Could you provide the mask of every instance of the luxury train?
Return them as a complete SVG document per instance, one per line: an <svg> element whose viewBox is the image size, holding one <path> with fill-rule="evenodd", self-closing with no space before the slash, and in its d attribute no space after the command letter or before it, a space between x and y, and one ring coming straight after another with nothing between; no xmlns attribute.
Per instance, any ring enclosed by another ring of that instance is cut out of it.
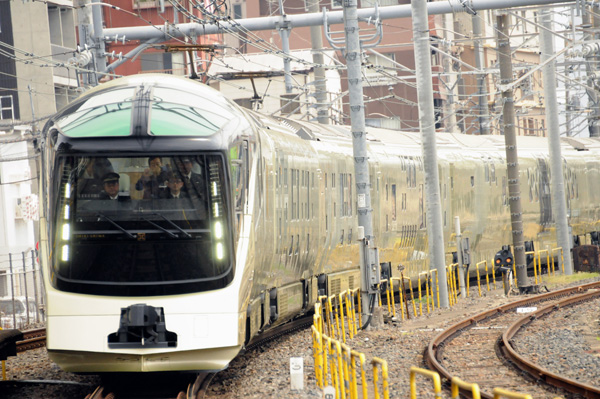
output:
<svg viewBox="0 0 600 399"><path fill-rule="evenodd" d="M351 134L347 127L321 125L268 116L244 109L203 84L171 75L136 75L101 84L75 100L47 123L39 146L43 163L40 254L47 293L47 350L52 359L66 371L88 373L223 370L248 341L264 330L310 311L319 294L331 295L359 285L356 192ZM448 264L455 250L453 217L459 216L463 237L469 239L471 263L492 259L496 252L511 242L504 137L438 133L437 138L441 198ZM404 267L404 274L413 278L428 268L423 164L419 134L367 128L374 234L381 262ZM538 250L556 247L550 192L548 145L544 138L518 137L525 239ZM600 213L600 145L596 139L563 139L562 146L567 203L574 237L596 232Z"/></svg>

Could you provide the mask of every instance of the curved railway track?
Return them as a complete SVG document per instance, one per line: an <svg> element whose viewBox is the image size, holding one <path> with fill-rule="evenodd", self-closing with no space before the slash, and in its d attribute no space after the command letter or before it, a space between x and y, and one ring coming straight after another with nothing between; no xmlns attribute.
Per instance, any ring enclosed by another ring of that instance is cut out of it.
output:
<svg viewBox="0 0 600 399"><path fill-rule="evenodd" d="M454 377L473 383L479 383L482 398L492 398L492 388L499 387L515 392L528 393L535 397L556 397L557 388L540 384L542 382L582 394L586 397L597 398L599 394L598 388L586 386L571 387L571 382L539 367L521 356L512 348L511 341L515 334L537 314L541 315L553 311L564 300L574 304L585 299L582 293L590 290L600 288L600 282L593 283L530 297L486 311L461 321L436 336L426 348L425 360L429 367L437 372L448 382ZM525 316L516 312L517 308L536 306L548 304L543 308ZM586 296L598 296L599 292L590 292ZM471 396L469 392L460 390L467 396ZM516 368L520 364L521 370Z"/></svg>

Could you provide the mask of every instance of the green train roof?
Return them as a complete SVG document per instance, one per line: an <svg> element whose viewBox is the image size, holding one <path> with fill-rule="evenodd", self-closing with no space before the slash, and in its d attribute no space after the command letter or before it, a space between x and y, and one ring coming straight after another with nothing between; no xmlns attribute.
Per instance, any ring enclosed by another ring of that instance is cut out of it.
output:
<svg viewBox="0 0 600 399"><path fill-rule="evenodd" d="M143 74L114 80L94 88L63 110L55 121L55 126L66 136L74 138L118 137L134 135L136 120L145 119L142 125L147 127L145 134L153 136L196 136L205 137L217 133L231 120L236 118L239 112L217 91L202 84L184 78L160 74Z"/></svg>

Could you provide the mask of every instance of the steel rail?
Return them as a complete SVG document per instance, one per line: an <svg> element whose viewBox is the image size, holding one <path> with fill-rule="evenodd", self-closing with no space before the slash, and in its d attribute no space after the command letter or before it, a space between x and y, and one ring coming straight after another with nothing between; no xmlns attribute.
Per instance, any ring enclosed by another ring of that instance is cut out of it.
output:
<svg viewBox="0 0 600 399"><path fill-rule="evenodd" d="M425 351L424 356L426 364L433 370L439 373L447 384L451 381L453 377L450 373L438 360L438 350L444 346L447 341L459 334L463 330L475 325L479 322L516 308L558 298L565 296L583 292L595 288L600 288L600 282L595 282L575 287L567 288L553 292L538 295L506 304L490 310L485 311L456 323L436 336L429 344ZM489 399L494 397L486 392L481 392L481 397ZM470 398L469 391L461 389L460 393Z"/></svg>
<svg viewBox="0 0 600 399"><path fill-rule="evenodd" d="M17 353L21 353L30 350L46 346L46 328L41 328L37 329L23 331L23 340L16 342L16 349Z"/></svg>
<svg viewBox="0 0 600 399"><path fill-rule="evenodd" d="M565 389L570 392L581 395L585 398L600 398L600 387L594 386L561 376L543 368L536 364L531 362L515 351L512 345L511 340L519 331L522 328L537 319L561 308L571 306L600 297L600 290L598 290L565 299L556 304L549 305L521 318L507 328L502 335L501 350L505 357L522 370L528 373L537 379L539 378L550 385Z"/></svg>

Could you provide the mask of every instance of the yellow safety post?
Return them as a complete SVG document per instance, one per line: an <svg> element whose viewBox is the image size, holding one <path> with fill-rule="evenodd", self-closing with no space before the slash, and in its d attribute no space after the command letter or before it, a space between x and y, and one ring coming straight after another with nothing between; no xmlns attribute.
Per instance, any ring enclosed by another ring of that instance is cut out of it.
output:
<svg viewBox="0 0 600 399"><path fill-rule="evenodd" d="M335 354L337 366L338 384L335 391L339 392L340 399L345 399L345 393L346 389L345 388L346 382L343 363L344 363L343 359L341 343L339 340L333 340L335 345Z"/></svg>
<svg viewBox="0 0 600 399"><path fill-rule="evenodd" d="M553 276L554 274L554 266L550 264L550 254L548 250L544 250L539 250L538 253L538 262L540 274L540 277L542 273L541 264L541 260L542 252L546 254L547 265L548 271L548 275L550 275L551 271Z"/></svg>
<svg viewBox="0 0 600 399"><path fill-rule="evenodd" d="M386 293L388 312L394 312L393 313L394 317L395 315L395 309L392 311L392 305L390 302L392 302L393 304L393 289L391 286L391 276L387 281L387 286ZM392 300L390 301L390 291Z"/></svg>
<svg viewBox="0 0 600 399"><path fill-rule="evenodd" d="M458 264L452 264L446 267L447 271L447 278L449 294L449 301L450 306L453 306L456 302L457 298L455 294L454 273L454 266Z"/></svg>
<svg viewBox="0 0 600 399"><path fill-rule="evenodd" d="M515 286L518 286L518 283L516 271L516 265L513 260L513 276L515 284Z"/></svg>
<svg viewBox="0 0 600 399"><path fill-rule="evenodd" d="M450 279L450 268L453 266L451 265L447 266L446 265L446 270L447 280L449 303L450 307L453 306L453 299L452 290L451 286L452 286Z"/></svg>
<svg viewBox="0 0 600 399"><path fill-rule="evenodd" d="M379 374L378 369L378 365L382 366L381 367L381 371L383 390L383 395L384 399L389 399L388 371L387 362L382 359L377 357L373 357L372 363L373 369L373 381L374 387L375 399L380 399L378 384L378 376Z"/></svg>
<svg viewBox="0 0 600 399"><path fill-rule="evenodd" d="M332 315L333 311L332 304L329 297L324 296L319 298L325 298L325 322L327 326L327 334L331 336L335 336L335 331L333 330L332 319Z"/></svg>
<svg viewBox="0 0 600 399"><path fill-rule="evenodd" d="M458 293L459 289L458 284L458 270L459 266L458 264L454 264L454 265L451 269L451 274L452 284L454 296L454 303L456 304L458 301ZM467 297L468 295L468 290L467 292Z"/></svg>
<svg viewBox="0 0 600 399"><path fill-rule="evenodd" d="M563 274L565 273L564 266L564 255L562 247L552 248L552 254L556 251L560 251L561 259L562 270Z"/></svg>
<svg viewBox="0 0 600 399"><path fill-rule="evenodd" d="M420 368L413 366L410 369L410 394L411 399L417 399L416 378L417 374L427 377L431 379L433 384L435 397L438 398L441 396L441 380L439 374L430 370Z"/></svg>
<svg viewBox="0 0 600 399"><path fill-rule="evenodd" d="M494 284L494 289L496 289L496 270L493 265L494 265L494 262L492 262L492 277ZM487 262L485 265L486 269L485 269L487 272Z"/></svg>
<svg viewBox="0 0 600 399"><path fill-rule="evenodd" d="M532 396L528 394L522 394L513 392L500 388L494 388L493 391L493 398L496 399L504 398L513 399L532 399Z"/></svg>
<svg viewBox="0 0 600 399"><path fill-rule="evenodd" d="M425 274L425 280L426 296L427 312L430 313L434 309L430 309L429 302L430 298L433 306L433 302L432 291L430 288L430 277L429 272L425 271L427 272L421 272Z"/></svg>
<svg viewBox="0 0 600 399"><path fill-rule="evenodd" d="M529 251L525 252L526 257L528 255L532 255L533 257L533 266L534 274L535 284L538 284L537 265L537 259L534 251ZM516 274L515 275L516 277Z"/></svg>
<svg viewBox="0 0 600 399"><path fill-rule="evenodd" d="M363 399L368 399L368 393L366 375L366 358L364 354L353 350L351 352L351 360L350 362L352 374L352 382L351 386L356 388L353 395L352 399L358 399L357 385L356 378L356 361L358 360L360 365L362 396Z"/></svg>
<svg viewBox="0 0 600 399"><path fill-rule="evenodd" d="M386 294L387 296L388 312L391 312L394 318L396 316L395 303L393 284L393 277L389 277L388 281Z"/></svg>
<svg viewBox="0 0 600 399"><path fill-rule="evenodd" d="M428 284L427 286L429 291L429 295L431 300L431 307L432 313L435 309L435 304L433 290L433 284L432 277L430 272L427 272Z"/></svg>
<svg viewBox="0 0 600 399"><path fill-rule="evenodd" d="M487 286L487 290L490 291L489 281L488 266L487 260L483 260L485 261L478 262L476 265L477 270L480 264L481 266L482 264L485 266L486 282ZM481 297L481 292L480 295Z"/></svg>
<svg viewBox="0 0 600 399"><path fill-rule="evenodd" d="M399 283L399 299L401 315L402 320L406 319L405 318L404 309L404 302L403 291L401 287L401 278L397 277L393 277L389 279L389 285L391 292L391 305L392 313L395 318L396 314L395 301L394 293L394 281L398 281Z"/></svg>
<svg viewBox="0 0 600 399"><path fill-rule="evenodd" d="M440 305L439 288L439 284L438 273L437 269L430 269L430 273L432 274L435 273L435 279L436 295L438 307L438 309ZM433 276L432 279L433 281Z"/></svg>
<svg viewBox="0 0 600 399"><path fill-rule="evenodd" d="M429 292L428 277L428 273L429 272L425 271L424 272L420 272L418 276L419 284L419 290L420 292L421 282L421 276L425 274L425 287L426 293L425 291L426 297L427 313L431 313L430 307L429 304ZM421 294L419 291L420 307L420 312L421 316L423 314L422 309Z"/></svg>
<svg viewBox="0 0 600 399"><path fill-rule="evenodd" d="M481 399L479 385L476 383L467 383L463 381L457 377L453 377L451 381L451 399L459 399L460 394L459 389L470 390L472 399Z"/></svg>
<svg viewBox="0 0 600 399"><path fill-rule="evenodd" d="M344 396L349 398L354 399L353 392L357 390L357 387L352 388L351 383L350 369L351 355L351 348L341 342L341 356L342 360L343 384Z"/></svg>
<svg viewBox="0 0 600 399"><path fill-rule="evenodd" d="M322 339L321 334L315 326L311 326L313 341L313 351L314 363L315 375L316 383L319 388L324 388L323 379L323 350Z"/></svg>
<svg viewBox="0 0 600 399"><path fill-rule="evenodd" d="M476 273L477 279L478 291L480 298L482 295L480 281L479 267L479 263L477 263L476 266Z"/></svg>
<svg viewBox="0 0 600 399"><path fill-rule="evenodd" d="M408 277L402 277L406 280L408 280L411 299L413 307L413 313L415 316L416 318L417 314L417 311L415 302L414 298L414 294L413 292L411 279Z"/></svg>
<svg viewBox="0 0 600 399"><path fill-rule="evenodd" d="M360 292L360 288L356 288L354 291L354 295L356 295L358 307L358 313L357 311L359 318L359 325L362 329L362 304Z"/></svg>
<svg viewBox="0 0 600 399"><path fill-rule="evenodd" d="M331 371L331 384L336 390L336 392L340 392L340 387L341 383L338 371L339 371L338 364L338 357L337 353L332 344L339 341L333 339L324 335L323 337L327 340L327 351L329 355L329 368Z"/></svg>
<svg viewBox="0 0 600 399"><path fill-rule="evenodd" d="M354 306L354 296L352 290L348 290L345 297L346 301L347 317L348 318L349 334L351 339L357 334L356 319L356 314Z"/></svg>
<svg viewBox="0 0 600 399"><path fill-rule="evenodd" d="M340 336L345 344L346 341L346 334L344 322L344 314L343 310L344 306L343 296L345 295L345 291L338 295L338 312L340 320L341 326Z"/></svg>
<svg viewBox="0 0 600 399"><path fill-rule="evenodd" d="M422 300L421 285L421 272L420 274L419 272L417 282L418 280L418 289L419 307L419 315L422 316L423 314Z"/></svg>

